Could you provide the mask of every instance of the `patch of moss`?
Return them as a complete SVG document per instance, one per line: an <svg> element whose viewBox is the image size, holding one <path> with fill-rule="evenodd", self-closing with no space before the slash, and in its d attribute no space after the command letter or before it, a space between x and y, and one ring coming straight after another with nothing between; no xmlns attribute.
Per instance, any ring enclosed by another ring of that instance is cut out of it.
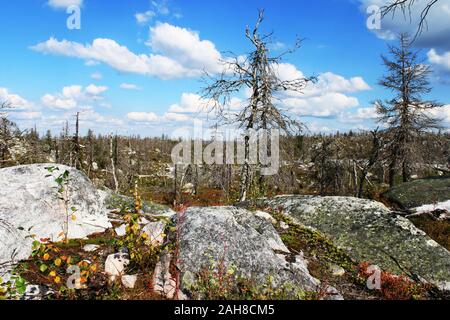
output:
<svg viewBox="0 0 450 320"><path fill-rule="evenodd" d="M295 224L289 217L277 212L273 213L274 218L285 223L290 227L286 230L279 230L282 241L291 249L295 252L305 251L312 255L331 263L338 265L348 271L354 271L355 263L345 252L334 245L333 242L324 236L318 231Z"/></svg>

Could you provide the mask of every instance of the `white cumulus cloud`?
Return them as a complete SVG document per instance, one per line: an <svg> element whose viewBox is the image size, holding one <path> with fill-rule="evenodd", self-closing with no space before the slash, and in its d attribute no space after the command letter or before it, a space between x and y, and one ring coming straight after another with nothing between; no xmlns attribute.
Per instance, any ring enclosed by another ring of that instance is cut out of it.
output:
<svg viewBox="0 0 450 320"><path fill-rule="evenodd" d="M78 85L67 86L63 88L61 92L56 94L46 94L41 98L41 102L43 105L52 109L66 110L70 110L81 106L102 100L104 98L100 95L109 89L105 86L97 86L92 84L84 88L82 86Z"/></svg>
<svg viewBox="0 0 450 320"><path fill-rule="evenodd" d="M52 38L31 47L32 50L46 54L52 54L83 59L91 65L95 62L104 63L119 71L157 77L163 79L168 79L200 76L206 71L213 73L221 72L222 66L220 62L221 55L212 42L207 40L201 40L197 32L165 23L160 23L150 29L150 37L148 44L154 52L149 54L138 54L131 51L126 47L111 39L100 38L96 39L90 44L83 44L66 40L59 40Z"/></svg>
<svg viewBox="0 0 450 320"><path fill-rule="evenodd" d="M371 88L362 77L357 76L348 79L342 76L330 72L326 72L319 75L316 83L309 83L301 93L289 91L281 94L281 106L294 113L301 116L326 117L336 116L349 109L359 106L359 102L357 98L347 94L356 93L362 91L370 90ZM281 80L286 81L304 78L304 74L293 65L288 63L283 63L276 66L276 71Z"/></svg>
<svg viewBox="0 0 450 320"><path fill-rule="evenodd" d="M180 102L169 107L169 112L174 113L200 114L208 111L208 107L209 101L206 99L202 99L198 94L188 93L183 93L181 97L181 101Z"/></svg>
<svg viewBox="0 0 450 320"><path fill-rule="evenodd" d="M0 87L0 103L9 103L13 109L23 110L30 109L33 105L33 104L24 98L17 94L13 93L12 93L6 88L4 88Z"/></svg>
<svg viewBox="0 0 450 320"><path fill-rule="evenodd" d="M446 52L442 54L438 54L435 49L431 49L428 53L428 58L430 62L431 63L435 65L440 69L450 72L450 51Z"/></svg>

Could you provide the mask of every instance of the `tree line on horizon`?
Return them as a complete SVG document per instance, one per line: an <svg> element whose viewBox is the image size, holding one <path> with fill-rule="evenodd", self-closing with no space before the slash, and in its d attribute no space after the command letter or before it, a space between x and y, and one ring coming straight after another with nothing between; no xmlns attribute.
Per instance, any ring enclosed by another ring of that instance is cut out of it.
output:
<svg viewBox="0 0 450 320"><path fill-rule="evenodd" d="M398 45L389 45L389 55L381 57L386 70L378 83L389 92L390 99L374 101L380 128L367 132L324 135L309 135L305 133L303 124L278 107L275 102L277 97L284 92L302 92L311 83L316 81L314 76L286 81L281 80L276 71L277 65L288 55L301 47L301 41L297 41L294 47L278 56L272 57L268 48L271 41L271 35L261 34L259 30L264 18L264 11L260 11L256 25L253 29L247 28L245 35L253 49L244 59L238 55L224 61L225 71L218 75L205 75L206 84L202 91L203 97L213 102L212 111L218 116L217 124L234 124L244 131L244 164L239 167L230 165L189 165L169 167L171 149L176 142L165 138L150 138L109 136L95 135L90 129L85 137L79 135L79 113L76 117L75 132L71 134L68 122L58 137L53 137L49 130L42 138L35 129L20 131L16 124L9 120L5 111L13 107L6 101L0 104L0 167L19 164L51 161L72 166L84 171L90 178L102 180L101 184L119 192L129 191L136 179L146 178L146 183L167 190L174 186L167 201L178 201L186 184L193 185L189 193L198 194L202 186L210 190L220 190L222 197L231 200L245 201L251 197L288 192L349 195L373 197L383 185L393 186L398 182L407 182L416 177L437 174L448 174L450 161L450 134L440 132L444 128L439 119L433 116L433 111L443 106L440 102L426 100L425 96L432 90L429 78L431 71L412 48L413 40L406 34L399 34ZM278 175L271 177L260 175L261 167L250 163L250 130L257 131L277 128L283 133L281 144L281 157L283 164ZM251 94L247 104L237 114L228 112L226 107L232 96L244 89L250 90ZM169 176L172 181L161 182Z"/></svg>

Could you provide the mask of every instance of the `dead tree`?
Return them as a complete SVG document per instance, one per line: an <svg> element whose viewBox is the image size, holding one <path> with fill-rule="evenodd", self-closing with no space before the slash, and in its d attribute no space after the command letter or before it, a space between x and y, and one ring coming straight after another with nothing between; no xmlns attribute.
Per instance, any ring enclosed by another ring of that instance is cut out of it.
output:
<svg viewBox="0 0 450 320"><path fill-rule="evenodd" d="M86 152L87 162L87 169L86 169L88 177L91 178L91 171L93 170L94 156L94 148L93 143L94 139L94 135L93 131L89 129L88 131L86 140L87 140Z"/></svg>
<svg viewBox="0 0 450 320"><path fill-rule="evenodd" d="M259 35L259 28L263 20L264 12L260 10L257 22L252 31L247 27L246 32L246 37L251 43L254 50L244 57L235 55L223 62L224 70L218 77L207 76L207 86L203 90L203 97L211 100L214 109L223 123L238 123L239 129L244 129L244 163L241 170L240 189L240 201L246 201L248 189L251 183L252 170L250 160L250 131L255 130L276 128L288 134L300 127L299 122L291 119L275 105L276 94L285 91L292 91L301 92L312 78L302 78L286 81L281 80L275 69L284 55L292 52L300 47L301 42L297 41L294 49L288 51L277 57L270 57L268 47L272 35ZM243 108L236 114L230 115L226 106L233 95L243 90L245 88L251 89L251 97Z"/></svg>
<svg viewBox="0 0 450 320"><path fill-rule="evenodd" d="M117 137L113 138L112 134L111 136L110 134L109 141L110 146L109 151L111 166L111 172L113 176L114 184L114 188L116 193L118 193L119 189L118 181L116 173L116 168L115 163L116 161L114 155L114 149L115 151L114 145L114 141L117 145Z"/></svg>
<svg viewBox="0 0 450 320"><path fill-rule="evenodd" d="M390 2L381 8L382 18L391 13L394 17L399 10L406 19L408 16L411 21L412 17L412 10L414 6L421 2L417 0L391 0ZM431 9L440 0L428 0L425 6L422 10L420 14L418 26L414 39L416 39L424 30L428 28L427 23L427 17Z"/></svg>
<svg viewBox="0 0 450 320"><path fill-rule="evenodd" d="M367 164L363 166L361 174L359 178L358 189L357 197L362 199L364 191L364 185L366 181L367 176L371 169L375 166L379 159L382 144L378 129L371 131L372 137L372 145L369 157Z"/></svg>
<svg viewBox="0 0 450 320"><path fill-rule="evenodd" d="M399 36L400 42L399 47L389 46L390 58L382 56L383 63L387 69L387 74L378 82L381 86L391 91L394 95L392 99L384 101L378 100L375 104L379 122L388 126L387 132L390 141L388 146L389 158L389 184L393 186L397 166L401 164L403 181L407 183L410 179L414 159L419 155L420 148L417 139L424 132L439 127L439 120L432 117L429 111L442 106L438 102L422 100L422 95L430 92L431 88L428 79L430 72L430 67L418 60L418 53L411 50L411 42L405 33Z"/></svg>
<svg viewBox="0 0 450 320"><path fill-rule="evenodd" d="M73 143L74 155L75 157L74 162L75 168L81 170L82 168L82 158L80 141L79 128L79 118L80 114L78 111L76 115L75 133L73 139Z"/></svg>

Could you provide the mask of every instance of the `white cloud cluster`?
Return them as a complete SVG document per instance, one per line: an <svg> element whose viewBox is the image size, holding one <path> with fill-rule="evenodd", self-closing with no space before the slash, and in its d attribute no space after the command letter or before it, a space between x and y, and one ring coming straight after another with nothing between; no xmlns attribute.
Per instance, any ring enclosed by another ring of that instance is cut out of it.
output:
<svg viewBox="0 0 450 320"><path fill-rule="evenodd" d="M181 97L180 103L174 104L169 107L169 112L174 113L199 114L206 112L208 105L209 101L205 99L202 99L199 95L191 93L183 93Z"/></svg>
<svg viewBox="0 0 450 320"><path fill-rule="evenodd" d="M376 109L373 105L372 107L368 107L360 108L353 112L344 112L339 115L339 121L343 123L350 123L352 124L357 123L361 123L362 121L369 120L375 120L378 116L376 112Z"/></svg>
<svg viewBox="0 0 450 320"><path fill-rule="evenodd" d="M430 62L431 63L435 65L440 69L445 71L450 72L450 51L446 52L442 54L438 54L435 49L431 49L428 53L428 58Z"/></svg>
<svg viewBox="0 0 450 320"><path fill-rule="evenodd" d="M223 69L220 63L221 55L212 42L207 40L201 40L198 32L193 31L166 23L158 23L156 26L150 29L150 39L148 44L155 52L159 52L171 59L190 69L195 73L202 74L203 69L213 73L219 72Z"/></svg>
<svg viewBox="0 0 450 320"><path fill-rule="evenodd" d="M298 116L327 117L335 117L350 122L361 121L373 118L373 108L361 108L356 111L356 116L348 110L359 106L359 102L357 98L346 94L372 89L361 77L354 77L348 79L330 72L319 75L317 83L309 85L302 93L294 92L285 92L274 101L283 109ZM214 113L211 113L212 101L202 98L200 95L192 93L183 93L179 102L170 106L165 114L160 116L152 112L133 112L128 114L127 118L133 121L146 123L163 122L182 122L191 121L195 118L200 119L210 119L214 118ZM278 65L275 71L282 80L292 80L304 77L302 72L293 65L287 63L283 63ZM232 115L242 109L246 100L236 96L231 98L227 106L224 106L225 114ZM245 92L247 99L250 92Z"/></svg>
<svg viewBox="0 0 450 320"><path fill-rule="evenodd" d="M86 60L91 65L96 62L104 63L119 71L157 77L163 79L168 79L200 76L206 71L213 73L220 72L222 66L219 60L222 56L213 43L207 40L201 40L198 33L187 29L174 26L167 23L160 23L150 29L150 37L148 44L157 54L136 54L132 52L125 46L119 45L115 40L100 38L96 39L90 44L82 44L66 40L59 40L51 38L30 48L36 51L47 54L52 54L78 58Z"/></svg>
<svg viewBox="0 0 450 320"><path fill-rule="evenodd" d="M146 24L154 18L158 16L158 15L165 16L169 15L171 12L168 5L167 0L163 0L159 1L150 1L150 9L144 12L137 13L135 14L135 18L138 24L144 25ZM177 13L173 15L178 18L179 14Z"/></svg>
<svg viewBox="0 0 450 320"><path fill-rule="evenodd" d="M65 9L73 5L78 6L82 6L83 2L83 0L49 0L48 3L49 6L56 9Z"/></svg>
<svg viewBox="0 0 450 320"><path fill-rule="evenodd" d="M5 102L11 105L12 108L18 110L25 110L30 109L33 105L33 104L24 98L17 94L13 93L12 93L6 88L1 88L0 86L0 103L4 103Z"/></svg>
<svg viewBox="0 0 450 320"><path fill-rule="evenodd" d="M447 127L447 128L450 127L450 104L430 110L431 115L441 120Z"/></svg>
<svg viewBox="0 0 450 320"><path fill-rule="evenodd" d="M199 95L191 93L183 93L179 103L171 105L168 110L164 115L160 116L152 112L132 112L127 114L127 119L137 122L186 122L192 120L194 117L199 118L203 118L207 114L208 110L208 105L209 101L200 97Z"/></svg>
<svg viewBox="0 0 450 320"><path fill-rule="evenodd" d="M85 106L91 103L96 102L103 99L102 94L109 89L105 86L97 86L92 84L86 87L78 85L67 86L62 89L62 92L55 94L46 94L41 98L41 102L44 106L52 109L61 110L69 110Z"/></svg>
<svg viewBox="0 0 450 320"><path fill-rule="evenodd" d="M6 88L0 88L0 103L4 102L9 103L11 107L6 112L9 118L13 120L32 120L40 118L42 114L36 107L33 103L24 98L17 94L11 92Z"/></svg>
<svg viewBox="0 0 450 320"><path fill-rule="evenodd" d="M347 110L359 106L359 102L357 98L346 94L350 93L354 93L371 89L362 77L353 77L348 79L330 72L327 72L319 75L316 83L310 83L301 93L295 92L285 92L281 97L281 106L298 115L302 116L325 117L334 117ZM276 71L281 79L286 81L305 77L293 64L283 63L279 64Z"/></svg>
<svg viewBox="0 0 450 320"><path fill-rule="evenodd" d="M145 24L150 21L154 16L155 18L156 13L154 11L150 10L148 10L148 11L140 13L135 14L136 21L140 24Z"/></svg>

